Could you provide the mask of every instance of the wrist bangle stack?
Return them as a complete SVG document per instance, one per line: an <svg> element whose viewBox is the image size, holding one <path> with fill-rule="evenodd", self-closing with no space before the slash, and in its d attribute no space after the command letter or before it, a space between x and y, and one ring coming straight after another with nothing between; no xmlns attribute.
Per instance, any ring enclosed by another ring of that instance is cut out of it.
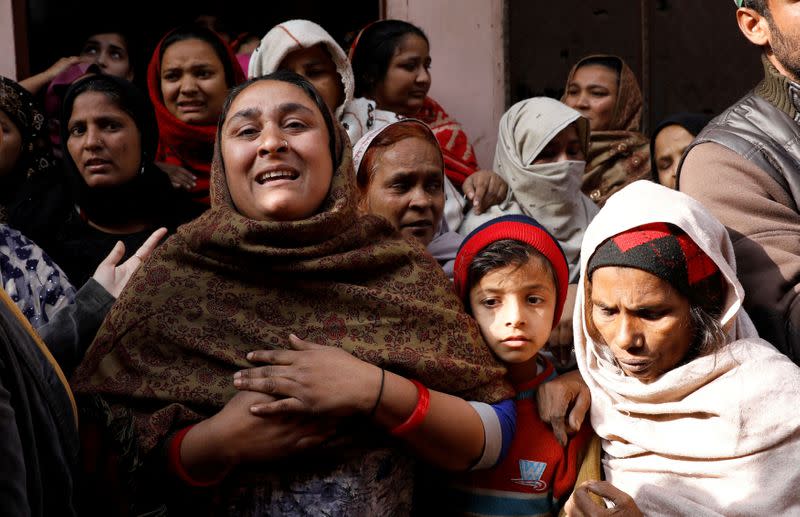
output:
<svg viewBox="0 0 800 517"><path fill-rule="evenodd" d="M430 398L430 394L427 388L422 384L415 380L410 381L417 387L418 393L418 399L415 407L408 419L390 431L391 434L396 437L402 437L408 434L420 426L423 422L429 410Z"/></svg>
<svg viewBox="0 0 800 517"><path fill-rule="evenodd" d="M377 398L373 406L369 412L367 416L371 418L375 413L379 405L381 400L384 387L385 377L385 370L381 367L381 377L380 386Z"/></svg>

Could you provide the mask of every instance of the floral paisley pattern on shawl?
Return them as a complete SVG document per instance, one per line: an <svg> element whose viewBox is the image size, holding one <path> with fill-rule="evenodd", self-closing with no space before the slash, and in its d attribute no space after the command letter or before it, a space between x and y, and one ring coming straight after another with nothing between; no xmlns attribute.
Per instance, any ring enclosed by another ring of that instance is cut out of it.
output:
<svg viewBox="0 0 800 517"><path fill-rule="evenodd" d="M215 413L235 394L231 374L249 365L244 354L258 348L286 348L290 331L310 341L344 348L362 359L420 381L431 388L489 403L510 397L511 388L504 379L505 372L483 343L477 324L467 315L440 268L421 246L404 240L383 218L356 215L356 187L349 147L335 171L329 193L318 214L295 222L256 221L240 215L232 205L218 144L212 170L211 209L170 237L136 273L106 319L74 379L75 390L82 394L99 394L110 404L112 419L132 417L139 452L151 451L170 432ZM347 136L337 125L339 149Z"/></svg>

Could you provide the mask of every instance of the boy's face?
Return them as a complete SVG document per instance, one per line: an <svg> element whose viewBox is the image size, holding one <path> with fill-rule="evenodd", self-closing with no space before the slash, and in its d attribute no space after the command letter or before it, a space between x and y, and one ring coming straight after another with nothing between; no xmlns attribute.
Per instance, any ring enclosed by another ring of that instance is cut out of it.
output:
<svg viewBox="0 0 800 517"><path fill-rule="evenodd" d="M470 307L485 340L492 350L504 363L521 363L532 359L548 340L552 327L557 294L552 274L547 266L538 260L532 259L522 266L510 265L490 271L470 289Z"/></svg>

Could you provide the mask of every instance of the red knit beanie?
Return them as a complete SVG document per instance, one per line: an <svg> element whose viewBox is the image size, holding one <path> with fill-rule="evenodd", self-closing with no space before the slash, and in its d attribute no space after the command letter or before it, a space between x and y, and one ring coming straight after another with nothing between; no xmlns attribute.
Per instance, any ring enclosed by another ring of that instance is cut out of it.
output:
<svg viewBox="0 0 800 517"><path fill-rule="evenodd" d="M456 292L468 308L469 304L469 293L472 286L468 285L468 272L474 258L483 249L495 242L508 239L526 243L542 254L551 264L555 277L557 297L553 322L554 326L559 322L565 301L568 283L568 265L564 254L557 240L534 219L523 215L509 215L493 219L473 230L462 243L457 254L454 267L454 285Z"/></svg>
<svg viewBox="0 0 800 517"><path fill-rule="evenodd" d="M627 267L639 269L657 276L671 285L687 297L695 287L718 272L717 266L686 233L676 226L664 223L653 223L633 228L608 239L598 247L588 262L587 271L589 278L596 269L608 266Z"/></svg>

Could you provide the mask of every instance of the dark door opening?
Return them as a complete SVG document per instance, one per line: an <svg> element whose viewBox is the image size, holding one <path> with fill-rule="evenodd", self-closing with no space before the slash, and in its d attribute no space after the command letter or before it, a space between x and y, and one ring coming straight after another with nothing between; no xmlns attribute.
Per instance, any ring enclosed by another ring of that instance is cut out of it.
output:
<svg viewBox="0 0 800 517"><path fill-rule="evenodd" d="M219 18L223 28L233 36L246 32L251 32L262 38L274 24L291 19L304 18L320 24L347 49L346 45L358 30L379 17L379 0L350 0L346 3L316 0L296 0L289 2L261 1L257 2L193 0L137 0L128 2L111 0L27 0L27 35L29 55L29 70L31 74L43 71L61 57L77 54L84 39L92 33L107 32L118 27L132 35L135 47L132 54L139 78L143 77L152 52L160 38L170 29L189 22L201 15L212 15Z"/></svg>

